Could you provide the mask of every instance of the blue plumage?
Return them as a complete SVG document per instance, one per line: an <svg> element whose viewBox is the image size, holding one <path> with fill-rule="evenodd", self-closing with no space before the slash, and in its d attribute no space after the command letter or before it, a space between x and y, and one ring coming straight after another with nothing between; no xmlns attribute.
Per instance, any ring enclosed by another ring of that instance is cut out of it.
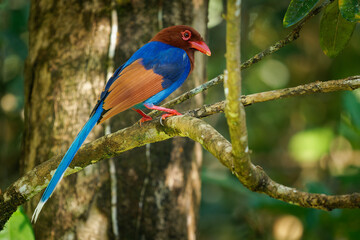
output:
<svg viewBox="0 0 360 240"><path fill-rule="evenodd" d="M139 122L150 121L151 117L147 115L139 109L148 108L168 112L162 116L162 119L174 115L181 114L172 109L155 106L167 97L174 91L181 86L193 68L194 55L194 51L197 50L208 55L212 54L197 31L192 28L187 26L175 26L164 29L155 36L150 42L146 44L133 54L130 59L116 70L105 86L96 105L91 113L90 118L79 133L64 156L53 176L33 214L32 221L36 221L43 206L50 197L63 176L70 163L88 135L95 125L100 123L120 112L132 107L144 117Z"/></svg>
<svg viewBox="0 0 360 240"><path fill-rule="evenodd" d="M135 108L144 108L143 103L156 104L160 102L168 96L179 87L180 87L187 77L190 71L190 62L185 51L167 44L159 42L150 42L141 48L124 64L117 69L114 74L107 83L99 101L90 118L79 133L61 161L43 195L33 215L32 220L36 221L42 207L50 197L58 183L60 182L67 168L84 141L88 135L100 118L103 112L103 101L106 99L109 88L114 82L124 69L136 60L141 59L141 64L147 69L152 69L155 73L163 76L163 80L162 85L164 90L147 99L142 103L138 104Z"/></svg>
<svg viewBox="0 0 360 240"><path fill-rule="evenodd" d="M158 94L144 101L144 103L150 103L157 104L163 100L179 87L183 84L190 72L191 68L190 60L186 52L182 49L172 46L168 44L156 41L154 41L146 44L133 54L131 58L124 64L117 69L112 77L108 81L102 94L102 101L106 97L110 87L116 81L118 77L124 69L135 61L141 58L141 64L148 70L152 69L155 73L163 76L163 80L162 85L164 90ZM140 103L135 108L144 108Z"/></svg>
<svg viewBox="0 0 360 240"><path fill-rule="evenodd" d="M94 127L100 117L103 110L102 107L102 102L98 107L98 108L92 116L86 123L77 136L64 156L49 183L37 207L34 212L32 217L32 221L36 221L41 210L43 206L50 197L55 189L57 185L61 180L67 168L71 162L77 152L90 132Z"/></svg>
<svg viewBox="0 0 360 240"><path fill-rule="evenodd" d="M183 84L190 72L191 68L190 62L189 58L187 54L184 50L164 43L158 42L150 42L136 52L130 60L139 58L143 58L141 62L146 69L151 69L157 74L163 76L163 80L161 84L164 90L160 92L149 98L142 103L151 104L157 104L162 101ZM140 103L134 108L143 108ZM141 50L140 54L138 52Z"/></svg>

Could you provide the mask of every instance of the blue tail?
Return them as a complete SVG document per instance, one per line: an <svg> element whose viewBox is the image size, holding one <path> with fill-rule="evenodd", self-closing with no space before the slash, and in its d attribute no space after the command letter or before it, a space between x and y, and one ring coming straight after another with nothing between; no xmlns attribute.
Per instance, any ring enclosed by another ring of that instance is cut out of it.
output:
<svg viewBox="0 0 360 240"><path fill-rule="evenodd" d="M61 180L66 170L77 152L90 132L94 127L99 119L103 110L102 107L104 103L100 103L96 110L81 130L72 144L66 153L63 158L50 181L45 191L42 196L42 197L35 210L32 217L32 222L36 222L39 214L42 208L46 202L50 197L54 191L56 187Z"/></svg>

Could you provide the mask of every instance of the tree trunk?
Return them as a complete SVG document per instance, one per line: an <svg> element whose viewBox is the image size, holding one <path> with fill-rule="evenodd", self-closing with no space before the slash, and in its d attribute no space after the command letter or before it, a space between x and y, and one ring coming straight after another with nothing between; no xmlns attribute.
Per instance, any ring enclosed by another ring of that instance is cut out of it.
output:
<svg viewBox="0 0 360 240"><path fill-rule="evenodd" d="M108 1L98 1L84 2L73 0L47 1L43 0L31 2L31 12L29 22L29 55L27 64L25 88L26 92L24 148L23 153L23 171L27 171L56 154L64 153L70 145L83 125L87 120L104 84L105 78L107 52L109 41L110 26L108 5ZM81 238L92 236L96 238L102 238L107 236L106 227L109 221L104 215L99 213L95 206L98 190L108 181L107 166L104 162L87 168L78 174L65 178L45 206L35 227L36 239L64 239L76 237ZM28 213L31 214L40 198L40 194L30 202ZM100 133L101 127L96 127L87 139L94 139Z"/></svg>
<svg viewBox="0 0 360 240"><path fill-rule="evenodd" d="M88 117L104 85L106 78L111 25L111 6L115 2L119 28L115 60L115 68L121 64L163 27L180 24L192 25L206 38L207 1L190 1L186 0L166 1L90 1L52 1L39 0L32 2L29 24L30 33L29 56L26 73L26 93L23 171L27 171L56 154L65 152ZM187 139L177 138L169 141L137 149L119 156L116 160L106 161L89 167L77 174L64 178L62 182L44 208L35 227L36 239L159 239L195 239L196 227L200 197L200 181L199 168L201 164L201 146ZM199 54L196 58L196 66L191 78L173 96L200 84L205 78L204 57ZM111 120L113 130L134 124L140 117L134 112L128 110ZM178 108L179 111L203 104L200 97ZM31 214L40 198L40 195L29 203L28 213ZM101 131L101 127L96 127L87 139L94 139ZM116 171L110 174L111 164L115 165ZM116 199L115 205L111 206L111 198ZM117 191L111 193L115 186Z"/></svg>

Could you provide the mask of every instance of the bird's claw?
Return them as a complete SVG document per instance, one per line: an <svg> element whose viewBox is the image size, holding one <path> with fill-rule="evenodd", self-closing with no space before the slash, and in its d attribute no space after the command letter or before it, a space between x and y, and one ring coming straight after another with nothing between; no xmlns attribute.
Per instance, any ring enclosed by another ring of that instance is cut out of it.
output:
<svg viewBox="0 0 360 240"><path fill-rule="evenodd" d="M162 121L162 117L160 117L160 123L163 127L164 125Z"/></svg>
<svg viewBox="0 0 360 240"><path fill-rule="evenodd" d="M175 111L171 113L163 114L160 118L160 123L163 127L164 126L163 121L165 119L172 116L182 115L182 114L174 110Z"/></svg>
<svg viewBox="0 0 360 240"><path fill-rule="evenodd" d="M139 122L140 127L142 124L143 123L147 121L149 121L153 119L149 116L148 116L141 118Z"/></svg>

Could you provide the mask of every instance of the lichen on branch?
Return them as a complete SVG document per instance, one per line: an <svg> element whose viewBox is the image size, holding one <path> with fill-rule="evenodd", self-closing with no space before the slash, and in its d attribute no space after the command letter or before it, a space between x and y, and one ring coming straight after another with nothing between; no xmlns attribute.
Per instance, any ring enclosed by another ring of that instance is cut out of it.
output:
<svg viewBox="0 0 360 240"><path fill-rule="evenodd" d="M241 20L240 16L241 10L241 1L237 0L229 0L227 3L227 12L226 19L227 23L226 32L226 70L224 74L225 109L225 114L229 130L232 148L231 152L233 157L232 159L231 168L232 172L237 176L244 185L250 189L256 189L259 184L258 174L256 175L250 160L245 111L244 107L240 100L241 98L241 85L240 62L240 32Z"/></svg>
<svg viewBox="0 0 360 240"><path fill-rule="evenodd" d="M294 87L274 90L246 95L241 96L241 101L244 106L248 106L253 104L281 99L285 98L308 95L318 93L326 93L338 91L349 91L354 90L360 88L360 76L352 76L344 79L324 81L319 81ZM199 118L209 117L208 116L219 113L224 112L225 106L225 101L221 101L216 103L202 106L202 107L190 110L184 114L194 117Z"/></svg>

